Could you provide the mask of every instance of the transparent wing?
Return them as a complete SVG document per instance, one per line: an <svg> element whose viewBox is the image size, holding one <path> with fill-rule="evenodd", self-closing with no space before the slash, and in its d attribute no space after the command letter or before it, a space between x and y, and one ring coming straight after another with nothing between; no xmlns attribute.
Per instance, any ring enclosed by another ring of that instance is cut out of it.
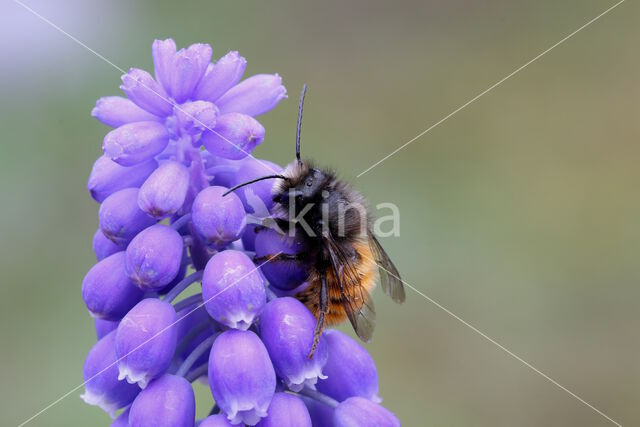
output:
<svg viewBox="0 0 640 427"><path fill-rule="evenodd" d="M369 240L371 249L376 262L378 266L382 289L384 293L390 296L394 302L401 303L405 302L405 290L399 273L397 269L386 253L373 233L374 232L369 231Z"/></svg>

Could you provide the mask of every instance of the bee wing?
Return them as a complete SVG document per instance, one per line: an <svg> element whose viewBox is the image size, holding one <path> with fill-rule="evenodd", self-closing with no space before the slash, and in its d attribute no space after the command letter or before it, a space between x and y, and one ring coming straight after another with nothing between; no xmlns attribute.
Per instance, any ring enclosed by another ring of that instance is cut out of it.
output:
<svg viewBox="0 0 640 427"><path fill-rule="evenodd" d="M371 249L378 267L383 292L391 297L394 302L399 303L403 303L405 300L405 290L399 272L373 233L374 232L369 231L369 241Z"/></svg>
<svg viewBox="0 0 640 427"><path fill-rule="evenodd" d="M361 284L360 276L352 260L344 252L338 244L330 237L327 240L327 248L329 253L332 268L341 293L342 302L350 322L359 338L365 342L370 341L375 327L375 310L372 298L367 290Z"/></svg>

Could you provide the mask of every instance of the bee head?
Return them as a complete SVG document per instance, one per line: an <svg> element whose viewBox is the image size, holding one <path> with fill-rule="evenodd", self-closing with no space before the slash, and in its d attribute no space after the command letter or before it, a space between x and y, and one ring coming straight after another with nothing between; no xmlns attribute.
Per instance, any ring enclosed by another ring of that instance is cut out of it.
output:
<svg viewBox="0 0 640 427"><path fill-rule="evenodd" d="M284 169L283 176L287 178L276 183L273 200L278 203L288 207L294 200L296 205L300 206L313 201L320 197L328 179L328 173L312 166L309 162L295 160Z"/></svg>

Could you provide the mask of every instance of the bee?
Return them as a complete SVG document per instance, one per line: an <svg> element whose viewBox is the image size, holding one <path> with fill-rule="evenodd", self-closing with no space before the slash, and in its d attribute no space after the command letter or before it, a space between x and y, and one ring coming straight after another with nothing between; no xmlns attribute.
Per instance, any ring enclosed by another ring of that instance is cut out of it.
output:
<svg viewBox="0 0 640 427"><path fill-rule="evenodd" d="M334 325L349 320L359 338L365 342L370 341L375 325L375 311L373 302L370 294L379 278L384 292L399 304L405 301L405 292L399 272L371 230L372 216L363 196L347 183L339 179L333 171L315 166L313 162L300 158L300 134L306 86L304 84L299 105L296 138L296 159L287 166L281 174L264 176L232 187L226 194L244 186L266 179L276 179L272 191L275 204L273 218L280 226L289 227L306 241L309 250L296 254L281 253L255 258L256 262L267 260L274 262L300 262L309 266L308 286L294 296L306 305L316 318L313 346L309 358L313 355L325 325Z"/></svg>

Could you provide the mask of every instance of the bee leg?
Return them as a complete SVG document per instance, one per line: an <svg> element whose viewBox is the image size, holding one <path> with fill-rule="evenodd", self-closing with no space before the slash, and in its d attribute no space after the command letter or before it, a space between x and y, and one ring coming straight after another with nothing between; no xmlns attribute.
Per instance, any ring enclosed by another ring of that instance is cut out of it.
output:
<svg viewBox="0 0 640 427"><path fill-rule="evenodd" d="M254 255L253 262L278 261L302 261L305 257L301 254L291 254L281 253L279 254L270 254L258 257Z"/></svg>
<svg viewBox="0 0 640 427"><path fill-rule="evenodd" d="M328 311L328 299L326 279L326 274L324 271L321 275L321 288L319 296L319 313L314 333L313 345L310 353L308 357L311 359L319 342L322 333L324 322L325 316Z"/></svg>

